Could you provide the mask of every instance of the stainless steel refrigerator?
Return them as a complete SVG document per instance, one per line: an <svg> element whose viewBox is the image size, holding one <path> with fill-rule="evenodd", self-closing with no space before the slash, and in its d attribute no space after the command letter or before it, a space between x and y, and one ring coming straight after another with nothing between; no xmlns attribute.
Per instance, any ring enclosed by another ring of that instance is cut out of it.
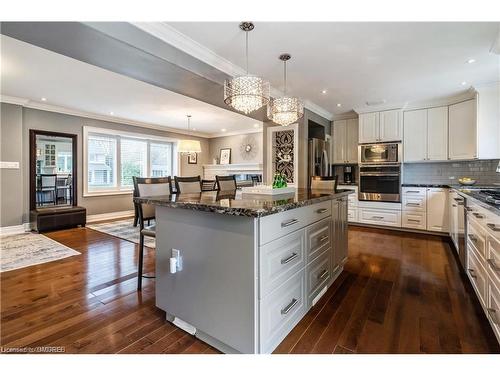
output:
<svg viewBox="0 0 500 375"><path fill-rule="evenodd" d="M314 176L331 176L330 159L330 143L326 141L321 139L311 138L308 142L308 186L310 185L311 177Z"/></svg>

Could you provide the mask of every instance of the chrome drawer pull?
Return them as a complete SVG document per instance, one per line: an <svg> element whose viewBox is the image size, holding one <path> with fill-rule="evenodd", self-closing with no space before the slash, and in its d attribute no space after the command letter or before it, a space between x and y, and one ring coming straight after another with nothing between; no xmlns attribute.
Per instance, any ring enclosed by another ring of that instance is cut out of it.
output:
<svg viewBox="0 0 500 375"><path fill-rule="evenodd" d="M500 323L497 319L496 314L496 310L492 308L487 308L488 315L489 315L494 324L499 325Z"/></svg>
<svg viewBox="0 0 500 375"><path fill-rule="evenodd" d="M500 267L496 264L494 259L487 259L487 261L490 266L495 272L499 273L500 271Z"/></svg>
<svg viewBox="0 0 500 375"><path fill-rule="evenodd" d="M476 243L478 242L478 240L477 236L476 236L473 234L468 234L469 239L473 242Z"/></svg>
<svg viewBox="0 0 500 375"><path fill-rule="evenodd" d="M298 257L298 254L296 253L292 253L292 255L290 255L290 256L286 258L281 260L281 264L286 264L290 262Z"/></svg>
<svg viewBox="0 0 500 375"><path fill-rule="evenodd" d="M320 210L319 208L316 212L319 214L320 214L324 213L328 211L329 210L325 208L321 208Z"/></svg>
<svg viewBox="0 0 500 375"><path fill-rule="evenodd" d="M385 217L379 216L372 216L372 219L379 219L381 220Z"/></svg>
<svg viewBox="0 0 500 375"><path fill-rule="evenodd" d="M288 314L299 301L297 299L293 298L292 300L285 308L281 310L281 314L284 315Z"/></svg>
<svg viewBox="0 0 500 375"><path fill-rule="evenodd" d="M494 231L500 231L500 226L498 226L495 224L491 223L487 223L487 227L493 230Z"/></svg>
<svg viewBox="0 0 500 375"><path fill-rule="evenodd" d="M465 207L466 211L469 212L473 211L473 209L469 207Z"/></svg>
<svg viewBox="0 0 500 375"><path fill-rule="evenodd" d="M475 270L470 268L468 270L471 277L475 279L476 277L477 279L477 275L475 275Z"/></svg>
<svg viewBox="0 0 500 375"><path fill-rule="evenodd" d="M289 220L281 223L281 226L282 228L290 226L295 224L299 222L299 220L294 218L294 219Z"/></svg>
<svg viewBox="0 0 500 375"><path fill-rule="evenodd" d="M420 223L420 220L412 219L406 219L410 222L413 222Z"/></svg>
<svg viewBox="0 0 500 375"><path fill-rule="evenodd" d="M457 202L463 202L463 199L461 198L452 198Z"/></svg>
<svg viewBox="0 0 500 375"><path fill-rule="evenodd" d="M322 271L320 275L317 276L317 279L320 280L324 278L328 273L328 272L326 269Z"/></svg>
<svg viewBox="0 0 500 375"><path fill-rule="evenodd" d="M416 191L408 190L410 191L406 191L406 193L414 193L419 194L420 192L421 191Z"/></svg>
<svg viewBox="0 0 500 375"><path fill-rule="evenodd" d="M477 213L473 213L473 214L476 218L483 219L485 216L481 214Z"/></svg>
<svg viewBox="0 0 500 375"><path fill-rule="evenodd" d="M330 236L326 235L324 236L323 236L319 238L319 242L321 242L321 243L328 239L329 237Z"/></svg>
<svg viewBox="0 0 500 375"><path fill-rule="evenodd" d="M421 205L417 203L406 203L406 206L414 206L418 207Z"/></svg>

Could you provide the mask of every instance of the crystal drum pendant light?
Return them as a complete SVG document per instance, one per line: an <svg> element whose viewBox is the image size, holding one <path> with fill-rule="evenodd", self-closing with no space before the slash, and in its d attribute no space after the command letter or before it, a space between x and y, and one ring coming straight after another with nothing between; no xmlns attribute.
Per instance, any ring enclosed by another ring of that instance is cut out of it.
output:
<svg viewBox="0 0 500 375"><path fill-rule="evenodd" d="M183 139L185 140L180 140L178 144L178 152L181 153L189 153L187 154L196 153L200 153L201 151L201 144L199 140L189 140ZM187 115L188 123L188 134L190 134L190 121L191 115Z"/></svg>
<svg viewBox="0 0 500 375"><path fill-rule="evenodd" d="M291 54L283 54L278 57L284 64L284 96L279 98L272 98L268 106L268 118L277 124L284 126L290 125L295 122L303 116L304 112L303 104L299 98L286 95L287 83L286 66L286 62L291 58Z"/></svg>
<svg viewBox="0 0 500 375"><path fill-rule="evenodd" d="M248 68L248 32L254 29L254 24L250 22L242 22L239 26L246 34L246 75L239 76L226 80L224 84L224 103L238 111L248 114L268 104L270 96L270 87L269 82L257 76L250 75Z"/></svg>

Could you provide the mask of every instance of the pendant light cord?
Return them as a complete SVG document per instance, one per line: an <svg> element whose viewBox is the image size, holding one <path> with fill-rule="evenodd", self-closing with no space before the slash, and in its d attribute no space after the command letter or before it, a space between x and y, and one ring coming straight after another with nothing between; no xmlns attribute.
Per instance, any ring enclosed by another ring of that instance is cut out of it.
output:
<svg viewBox="0 0 500 375"><path fill-rule="evenodd" d="M247 75L249 74L249 70L248 55L248 31L245 31L246 39L246 71Z"/></svg>
<svg viewBox="0 0 500 375"><path fill-rule="evenodd" d="M286 97L287 85L287 76L286 63L286 59L284 62L284 94Z"/></svg>

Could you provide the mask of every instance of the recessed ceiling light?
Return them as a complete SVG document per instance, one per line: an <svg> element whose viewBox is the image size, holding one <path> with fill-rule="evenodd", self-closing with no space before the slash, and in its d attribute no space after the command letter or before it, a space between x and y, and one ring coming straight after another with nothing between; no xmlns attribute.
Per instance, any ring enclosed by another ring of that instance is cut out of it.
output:
<svg viewBox="0 0 500 375"><path fill-rule="evenodd" d="M343 105L341 103L337 103L337 107L341 107Z"/></svg>
<svg viewBox="0 0 500 375"><path fill-rule="evenodd" d="M114 116L114 112L112 110L110 113L111 116Z"/></svg>
<svg viewBox="0 0 500 375"><path fill-rule="evenodd" d="M325 88L323 91L322 89L322 94L326 94L327 92L327 91Z"/></svg>
<svg viewBox="0 0 500 375"><path fill-rule="evenodd" d="M254 128L259 128L260 126L260 124L256 123L252 126L254 126Z"/></svg>
<svg viewBox="0 0 500 375"><path fill-rule="evenodd" d="M460 85L464 86L468 83L465 81L464 81L460 83L462 84Z"/></svg>
<svg viewBox="0 0 500 375"><path fill-rule="evenodd" d="M226 129L224 128L220 130L223 132L226 132Z"/></svg>
<svg viewBox="0 0 500 375"><path fill-rule="evenodd" d="M42 96L41 101L47 101L47 98L43 97Z"/></svg>
<svg viewBox="0 0 500 375"><path fill-rule="evenodd" d="M467 59L467 63L471 64L475 62L477 60L473 59L469 59L468 61Z"/></svg>

